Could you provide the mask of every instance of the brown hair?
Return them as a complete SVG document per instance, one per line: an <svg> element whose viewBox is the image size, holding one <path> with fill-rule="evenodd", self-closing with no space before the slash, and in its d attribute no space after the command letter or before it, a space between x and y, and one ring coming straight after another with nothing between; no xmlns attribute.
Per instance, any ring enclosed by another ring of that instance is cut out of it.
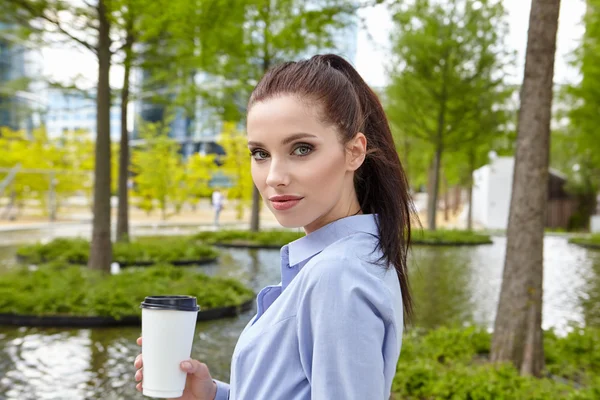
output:
<svg viewBox="0 0 600 400"><path fill-rule="evenodd" d="M396 151L390 128L382 106L377 96L350 64L340 56L330 54L315 56L309 59L296 62L286 62L269 70L254 89L249 101L248 110L256 103L277 96L289 94L298 96L303 99L316 101L322 105L322 117L325 123L333 124L338 127L343 145L351 140L360 131L367 137L367 155L363 164L355 173L355 188L362 212L367 213L378 214L379 246L387 263L394 266L398 274L403 300L405 319L409 322L412 316L412 300L409 286L407 266L407 256L410 245L411 231L411 214L414 208L409 191L408 181Z"/></svg>

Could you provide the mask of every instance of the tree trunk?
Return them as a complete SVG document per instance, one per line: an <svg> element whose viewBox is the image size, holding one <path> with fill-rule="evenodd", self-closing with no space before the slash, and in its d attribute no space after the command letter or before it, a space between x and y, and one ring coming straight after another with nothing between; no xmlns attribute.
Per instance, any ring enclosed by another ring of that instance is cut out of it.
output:
<svg viewBox="0 0 600 400"><path fill-rule="evenodd" d="M461 205L462 195L462 187L459 185L455 185L454 188L453 210L453 215L456 215L459 211Z"/></svg>
<svg viewBox="0 0 600 400"><path fill-rule="evenodd" d="M436 220L438 200L439 189L440 171L441 157L442 153L442 148L441 144L437 144L434 159L433 168L431 178L432 176L432 182L430 186L430 191L428 195L428 215L427 213L428 228L431 230L436 230Z"/></svg>
<svg viewBox="0 0 600 400"><path fill-rule="evenodd" d="M260 194L256 186L253 186L252 199L251 220L250 229L254 232L258 232L260 228L259 220L260 206Z"/></svg>
<svg viewBox="0 0 600 400"><path fill-rule="evenodd" d="M468 162L469 163L468 167L469 175L466 181L468 185L467 189L468 191L468 203L467 226L467 230L471 231L473 228L473 219L472 215L473 211L473 185L474 187L473 173L475 169L475 153L472 149L469 153Z"/></svg>
<svg viewBox="0 0 600 400"><path fill-rule="evenodd" d="M97 91L97 136L95 150L95 169L92 242L88 267L109 273L112 256L111 233L111 159L110 136L110 93L109 78L111 58L110 45L110 27L106 7L104 0L98 0L98 17L99 25L97 54L98 58L99 68Z"/></svg>
<svg viewBox="0 0 600 400"><path fill-rule="evenodd" d="M129 145L127 108L128 108L132 50L133 42L133 36L128 32L124 49L126 56L124 64L124 78L121 96L121 127L120 150L119 168L118 197L117 230L116 234L118 242L124 242L128 241L129 235L128 183L129 177Z"/></svg>
<svg viewBox="0 0 600 400"><path fill-rule="evenodd" d="M533 0L530 16L524 79L521 96L513 186L507 234L507 245L503 279L492 344L491 361L512 361L523 375L540 376L544 365L543 339L541 325L542 321L543 275L543 239L547 194L549 147L553 75L560 0Z"/></svg>
<svg viewBox="0 0 600 400"><path fill-rule="evenodd" d="M473 229L472 218L472 212L473 206L472 208L473 190L473 185L471 181L468 186L468 204L467 225L467 230L471 231Z"/></svg>
<svg viewBox="0 0 600 400"><path fill-rule="evenodd" d="M447 222L449 221L450 202L449 187L447 179L444 173L444 180L443 178L444 188L444 221Z"/></svg>
<svg viewBox="0 0 600 400"><path fill-rule="evenodd" d="M436 137L435 146L435 152L433 168L433 180L430 193L428 195L428 226L430 230L436 230L436 220L438 200L439 184L439 179L443 146L443 140L445 129L445 122L447 103L447 84L446 80L448 71L448 61L446 56L445 60L443 74L442 89L440 101L440 108L438 116Z"/></svg>
<svg viewBox="0 0 600 400"><path fill-rule="evenodd" d="M262 16L264 20L263 33L263 52L262 73L266 74L271 65L271 59L270 44L267 39L270 37L270 21L271 9L270 2L265 2L262 11ZM250 230L254 232L258 232L260 228L260 203L261 201L260 194L256 186L254 184L252 195L252 204L251 213Z"/></svg>

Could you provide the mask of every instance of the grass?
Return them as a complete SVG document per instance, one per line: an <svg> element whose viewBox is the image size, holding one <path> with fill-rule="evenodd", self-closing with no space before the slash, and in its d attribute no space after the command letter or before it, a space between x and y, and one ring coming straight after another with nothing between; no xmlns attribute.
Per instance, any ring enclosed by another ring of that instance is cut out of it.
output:
<svg viewBox="0 0 600 400"><path fill-rule="evenodd" d="M66 264L55 263L41 267L33 271L23 266L3 274L0 281L0 313L20 314L25 315L104 316L116 318L141 315L140 304L147 295L190 295L195 296L202 310L218 307L239 305L253 298L254 292L236 280L211 276L168 265L161 265L140 269L135 268L127 269L116 275L106 275L94 270Z"/></svg>
<svg viewBox="0 0 600 400"><path fill-rule="evenodd" d="M582 236L574 237L568 240L570 241L568 242L590 248L600 249L600 234L593 234L595 235Z"/></svg>
<svg viewBox="0 0 600 400"><path fill-rule="evenodd" d="M164 237L141 238L129 243L113 243L113 260L122 265L130 265L140 263L172 263L178 261L201 261L213 259L218 256L218 252L211 246L199 244L188 237L177 237L168 236ZM32 264L40 264L55 261L63 261L68 263L82 265L87 264L90 250L90 244L88 240L79 238L73 239L60 238L45 244L40 243L20 247L17 251L17 256L20 261Z"/></svg>
<svg viewBox="0 0 600 400"><path fill-rule="evenodd" d="M414 230L412 236L413 244L420 245L468 245L491 244L492 241L489 235L484 234L473 231L463 230L446 230L440 229L435 231L427 230Z"/></svg>
<svg viewBox="0 0 600 400"><path fill-rule="evenodd" d="M277 247L281 247L295 240L305 236L304 232L299 232L279 230L271 230L256 232L237 230L222 230L214 232L207 231L196 234L194 238L207 244L232 244Z"/></svg>
<svg viewBox="0 0 600 400"><path fill-rule="evenodd" d="M596 399L600 398L600 330L594 328L578 329L562 339L550 331L544 332L546 370L543 378L522 377L512 364L489 364L491 335L484 330L474 327L454 329L441 328L425 333L414 330L406 333L392 389L392 399L420 400L424 399L449 400L469 399L474 400L516 399L525 400Z"/></svg>

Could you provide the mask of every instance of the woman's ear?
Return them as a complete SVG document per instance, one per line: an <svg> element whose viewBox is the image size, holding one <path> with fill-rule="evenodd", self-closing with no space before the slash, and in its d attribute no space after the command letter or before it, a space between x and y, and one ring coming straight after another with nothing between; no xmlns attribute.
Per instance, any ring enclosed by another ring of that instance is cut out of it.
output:
<svg viewBox="0 0 600 400"><path fill-rule="evenodd" d="M367 146L367 138L362 132L358 132L346 145L347 157L346 156L347 170L350 171L356 171L362 165L364 161L366 156Z"/></svg>

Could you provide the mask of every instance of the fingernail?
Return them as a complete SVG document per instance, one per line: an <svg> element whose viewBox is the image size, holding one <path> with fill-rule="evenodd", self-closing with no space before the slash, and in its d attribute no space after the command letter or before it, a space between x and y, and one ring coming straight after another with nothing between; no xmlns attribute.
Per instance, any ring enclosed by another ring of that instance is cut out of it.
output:
<svg viewBox="0 0 600 400"><path fill-rule="evenodd" d="M186 361L184 362L182 362L182 367L187 370L191 369L192 367L191 363Z"/></svg>

